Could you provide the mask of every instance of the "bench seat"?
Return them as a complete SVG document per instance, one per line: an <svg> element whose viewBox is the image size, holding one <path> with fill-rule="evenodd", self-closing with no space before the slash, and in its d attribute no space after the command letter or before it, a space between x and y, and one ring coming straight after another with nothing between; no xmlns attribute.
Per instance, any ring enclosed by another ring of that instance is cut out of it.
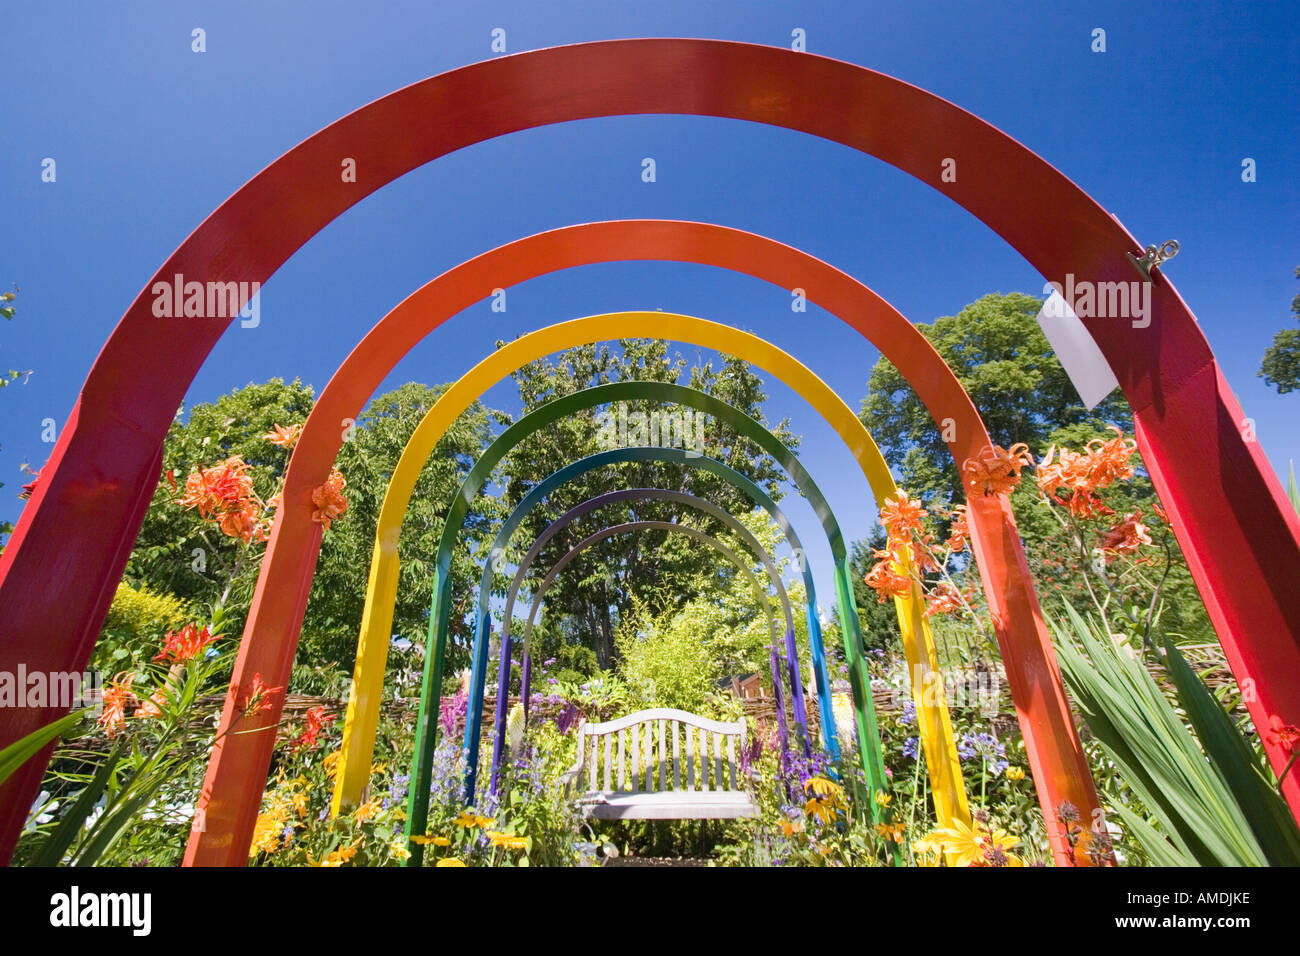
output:
<svg viewBox="0 0 1300 956"><path fill-rule="evenodd" d="M585 793L577 801L578 810L584 817L598 819L732 819L759 816L759 811L749 794L742 791L660 791L662 792Z"/></svg>
<svg viewBox="0 0 1300 956"><path fill-rule="evenodd" d="M758 808L749 792L744 774L738 773L737 752L745 752L746 722L722 722L679 710L662 708L640 711L605 723L583 724L577 732L577 762L563 775L567 790L573 794L578 811L584 818L665 820L680 819L730 819L758 816Z"/></svg>

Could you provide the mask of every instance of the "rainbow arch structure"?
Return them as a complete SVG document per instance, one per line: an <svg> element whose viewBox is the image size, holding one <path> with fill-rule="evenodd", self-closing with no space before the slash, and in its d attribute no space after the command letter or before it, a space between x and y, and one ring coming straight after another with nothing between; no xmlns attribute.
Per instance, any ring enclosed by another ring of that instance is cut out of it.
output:
<svg viewBox="0 0 1300 956"><path fill-rule="evenodd" d="M552 521L537 538L519 561L502 610L502 647L510 642L515 602L529 570L547 542L572 523L611 504L638 501L668 501L699 511L721 522L743 540L763 565L782 599L788 643L794 639L794 624L791 604L773 556L740 520L706 499L673 489L651 488L624 488L587 499ZM796 538L790 538L790 546L798 556L804 580L810 647L820 700L822 688L829 684L824 653L820 653L821 635L810 567ZM834 761L840 757L833 707L820 704L822 745ZM531 627L525 632L521 662L521 699L526 719L529 712L531 681ZM498 680L498 701L505 696L505 681ZM786 517L773 503L772 520ZM486 593L480 588L480 615L484 612ZM796 666L791 685L799 678ZM499 748L500 730L494 748ZM538 604L535 594L531 603Z"/></svg>
<svg viewBox="0 0 1300 956"><path fill-rule="evenodd" d="M1000 234L1051 281L1070 273L1094 282L1131 281L1142 247L1117 219L1042 159L987 123L922 89L852 64L783 49L712 40L650 39L591 43L529 52L472 65L421 81L358 110L299 144L235 193L174 252L132 303L97 360L0 562L0 602L7 619L0 664L56 671L83 670L159 476L162 438L197 369L230 320L188 320L169 328L152 317L152 286L180 274L211 281L265 281L299 246L354 203L414 167L483 139L552 122L635 113L678 113L752 120L823 136L882 159L948 195ZM1134 411L1140 449L1237 679L1257 691L1247 705L1257 726L1300 720L1300 522L1257 442L1242 436L1243 414L1190 310L1157 267L1152 267L1149 329L1093 318L1083 320L1115 373ZM972 507L973 542L984 578L1004 578L989 592L1035 778L1066 798L1082 757L1069 753L1068 712L1033 592L1003 570L1024 570L1005 503L996 508ZM248 661L291 659L305 594L266 595L261 586L274 570L264 563L258 592L282 619L281 644L240 652L233 691L252 681ZM0 787L0 859L8 858L45 769L38 758ZM57 717L57 711L13 709L0 716L0 747ZM320 531L310 528L282 536L314 561ZM208 819L243 824L244 807L207 804ZM329 462L303 455L302 479L323 483ZM243 847L211 845L210 862L240 863ZM337 160L355 156L361 182L339 183ZM838 313L827 288L801 280L814 301ZM947 156L962 164L958 182L942 183L940 160ZM1294 811L1300 810L1300 779L1290 775L1282 788ZM1288 759L1278 742L1265 741L1265 751L1279 773ZM500 283L460 290L466 306ZM267 767L255 747L240 773ZM285 504L301 511L305 484ZM690 244L682 240L664 257L675 258ZM795 278L826 276L824 264ZM919 392L924 384L899 366Z"/></svg>
<svg viewBox="0 0 1300 956"><path fill-rule="evenodd" d="M444 391L414 430L392 474L380 509L345 735L338 776L369 775L368 741L375 731L398 578L400 527L419 474L444 434L471 402L519 367L553 352L610 337L658 337L712 348L758 365L798 392L843 439L868 480L879 505L898 492L890 472L869 433L845 403L813 373L788 354L753 334L699 318L659 311L615 313L575 319L532 332L497 349ZM427 787L437 729L438 693L449 623L451 554L469 505L507 449L528 434L572 410L628 396L675 400L703 409L735 426L781 462L813 505L826 530L836 564L835 582L848 662L853 679L859 746L869 784L878 791L885 783L866 673L860 658L861 638L849 582L848 553L828 504L796 457L765 429L724 402L671 383L627 382L598 386L549 402L507 429L480 457L451 503L439 545L425 670L410 793L422 793ZM963 816L964 792L946 707L931 695L919 694L927 753L937 777L936 802L953 802L940 810L941 817ZM894 599L903 642L914 682L937 667L919 586L914 581L911 595ZM487 623L482 618L477 629L476 678L469 703L470 713L481 707ZM1087 792L1095 803L1090 772L1084 763ZM416 797L412 796L410 823L416 823ZM477 755L475 739L470 741L473 757Z"/></svg>
<svg viewBox="0 0 1300 956"><path fill-rule="evenodd" d="M767 595L754 572L733 550L714 537L692 526L664 520L639 520L605 527L584 538L564 555L550 568L539 586L530 609L525 640L530 637L536 611L545 594L563 569L583 552L601 541L616 535L646 530L658 530L683 534L708 545L741 570L748 580L755 595L756 604L769 620L769 630L774 642L778 632ZM500 685L507 691L498 690L491 779L492 793L497 792L498 777L505 739L505 709L509 680L510 640L507 632L502 639ZM776 574L778 593L788 619L791 611L788 597ZM806 716L801 725L803 736L807 740ZM420 794L413 797L427 803L427 796ZM788 743L783 734L782 747L788 751ZM764 553L767 563L772 560ZM787 623L787 634L792 631ZM408 827L408 839L412 828Z"/></svg>

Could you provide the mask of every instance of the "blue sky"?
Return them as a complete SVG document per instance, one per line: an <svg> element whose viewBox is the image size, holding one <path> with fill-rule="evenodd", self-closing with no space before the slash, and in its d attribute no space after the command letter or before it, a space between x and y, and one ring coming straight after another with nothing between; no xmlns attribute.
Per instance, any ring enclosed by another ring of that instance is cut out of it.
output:
<svg viewBox="0 0 1300 956"><path fill-rule="evenodd" d="M360 105L424 77L489 57L492 28L505 28L509 52L589 40L643 36L709 37L788 46L793 28L805 29L809 51L863 64L931 90L993 123L1061 169L1148 244L1176 237L1183 251L1165 270L1195 312L1276 469L1300 456L1300 393L1280 397L1255 376L1261 353L1287 323L1300 255L1300 42L1292 4L1150 4L716 2L592 3L373 3L137 2L127 4L57 3L6 6L0 20L4 51L0 285L19 284L18 318L0 328L0 368L36 369L27 383L0 391L0 521L17 519L21 463L43 464L42 419L64 424L87 370L121 314L172 250L229 194L296 143ZM802 248L859 277L915 321L953 314L987 291L1040 293L1044 281L1011 247L946 197L871 157L801 134L717 118L645 116L566 123L481 143L413 172L350 210L302 248L264 288L258 329L230 328L190 389L187 405L271 376L300 377L319 389L365 330L417 286L469 257L524 235L582 221L634 217L693 218L751 230ZM631 263L572 269L513 288L504 315L480 304L453 319L405 359L385 385L453 380L492 349L494 341L578 315L637 308L684 312L747 328L795 354L857 409L876 353L867 342L818 308L793 316L786 290L698 265ZM826 492L850 540L865 534L876 516L866 484L843 445L799 398L769 377L769 418L788 417L803 440L801 458ZM829 594L828 556L808 507L786 500L810 550L824 605ZM488 403L515 412L518 399L507 384L487 394ZM641 182L641 159L656 158L657 183ZM207 53L191 52L192 28L206 29ZM41 182L43 158L57 160L57 182ZM1240 181L1244 157L1257 161L1257 182ZM1106 29L1106 53L1089 50L1096 27Z"/></svg>

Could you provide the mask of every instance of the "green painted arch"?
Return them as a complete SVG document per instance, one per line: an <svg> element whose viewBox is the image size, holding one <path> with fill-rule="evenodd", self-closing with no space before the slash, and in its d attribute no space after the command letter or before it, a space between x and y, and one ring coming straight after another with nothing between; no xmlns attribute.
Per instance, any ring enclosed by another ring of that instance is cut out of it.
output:
<svg viewBox="0 0 1300 956"><path fill-rule="evenodd" d="M622 400L648 400L682 404L714 416L754 442L781 464L819 518L832 552L836 593L855 710L859 748L868 781L874 790L886 788L883 758L863 660L860 626L853 598L844 536L826 498L792 450L756 420L730 404L698 390L675 383L628 381L590 387L546 403L506 429L477 460L454 499L446 520L437 558L428 643L439 648L437 662L440 666L449 623L450 558L469 507L505 454L528 436L573 412ZM490 617L480 604L480 616L476 622L469 713L481 713L484 697ZM504 555L504 546L528 512L508 518L491 550L480 583L480 595L490 589L491 577ZM824 678L824 655L821 651L820 623L814 615L809 622L810 645L816 636L815 662L820 659L818 698L823 714L831 711L829 680ZM420 758L427 746L430 759L436 712L429 723L422 719L417 723L416 765L412 767L412 780L419 783ZM480 741L467 723L464 747L467 754L467 795L474 793ZM806 727L798 668L792 648L786 649L798 721ZM705 460L701 453L673 448L684 464ZM815 595L801 546L798 551L810 597ZM433 689L441 686L441 671L432 676L426 666L425 681ZM516 512L528 501L534 507L537 500L530 491ZM439 703L426 692L421 695L436 710ZM358 765L369 766L369 752ZM729 482L729 476L713 471Z"/></svg>
<svg viewBox="0 0 1300 956"><path fill-rule="evenodd" d="M428 645L434 651L426 657L408 803L407 834L422 833L427 820L427 802L449 618L451 554L470 505L507 451L530 434L572 412L622 399L642 399L687 404L726 422L780 462L819 517L833 554L835 588L853 697L859 747L858 752L871 790L888 789L863 654L860 626L852 596L844 537L829 505L809 473L787 447L766 428L740 410L706 393L673 383L631 381L594 386L547 403L507 428L478 459L453 500L445 521L436 563ZM476 631L470 713L482 709L486 667L486 622L480 622ZM709 459L695 452L672 448L648 450L653 458L664 452L662 460L693 464L714 472ZM468 775L476 773L477 738L469 743ZM356 764L368 766L374 738L371 730L368 740L357 742L368 750ZM419 845L412 843L410 865L417 865L422 856ZM900 607L900 627L906 628Z"/></svg>
<svg viewBox="0 0 1300 956"><path fill-rule="evenodd" d="M558 487L597 468L624 462L654 460L678 462L707 470L740 490L773 518L800 559L808 600L809 645L816 677L819 708L822 714L833 713L829 676L827 672L820 622L816 614L816 593L810 566L805 558L802 543L785 514L762 488L747 477L715 459L689 454L681 450L650 447L634 447L601 452L565 466L534 486L505 520L491 550L489 562L502 558L514 533L532 511ZM481 713L487 661L487 644L491 631L491 619L482 596L488 591L491 571L488 567L480 584L479 615L476 624L469 714ZM468 722L462 746L469 757L467 773L467 794L473 794L480 734ZM792 637L787 640L787 671L793 669L792 684L799 681L797 659ZM828 747L835 756L839 754L838 738L831 736ZM801 705L796 706L796 719L806 727L806 718ZM823 728L835 726L824 721ZM864 705L871 707L869 696Z"/></svg>

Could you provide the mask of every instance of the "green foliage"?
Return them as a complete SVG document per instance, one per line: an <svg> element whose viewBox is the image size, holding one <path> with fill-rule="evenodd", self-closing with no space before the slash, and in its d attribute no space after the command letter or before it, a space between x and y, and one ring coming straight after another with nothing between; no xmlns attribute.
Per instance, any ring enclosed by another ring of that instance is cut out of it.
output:
<svg viewBox="0 0 1300 956"><path fill-rule="evenodd" d="M716 713L721 704L715 687L718 679L768 670L768 649L775 639L784 647L784 631L774 635L769 628L768 607L783 619L771 587L763 597L769 607L756 606L753 589L745 577L733 574L728 582L706 595L698 595L656 614L650 603L635 597L620 625L617 644L620 654L619 673L636 692L635 707L667 706L698 713ZM737 515L769 554L776 552L781 533L767 512L758 509ZM805 586L801 578L786 586L793 609L796 645L805 660L808 654ZM779 556L775 564L782 575L792 574L789 557ZM749 555L749 547L737 540L732 546L736 554ZM756 568L762 582L771 580L763 568Z"/></svg>
<svg viewBox="0 0 1300 956"><path fill-rule="evenodd" d="M1121 800L1109 806L1157 865L1262 865L1300 863L1300 837L1280 796L1267 785L1259 762L1214 698L1189 669L1172 643L1165 645L1180 704L1199 733L1193 734L1142 663L1137 649L1119 644L1067 607L1068 621L1054 628L1063 675L1088 727L1150 816L1145 816Z"/></svg>
<svg viewBox="0 0 1300 956"><path fill-rule="evenodd" d="M868 538L854 542L850 554L851 583L865 649L901 653L901 637L895 605L892 601L880 601L876 591L866 584L864 578L876 562L874 551L885 549L886 537L884 528L877 523Z"/></svg>
<svg viewBox="0 0 1300 956"><path fill-rule="evenodd" d="M183 627L193 619L189 603L173 595L153 592L146 584L137 589L125 582L120 582L92 657L91 668L111 674L124 670L138 670L158 651L160 636Z"/></svg>
<svg viewBox="0 0 1300 956"><path fill-rule="evenodd" d="M636 695L633 704L634 710L649 707L669 707L697 713L702 711L711 692L718 669L707 642L702 640L701 621L696 615L680 614L642 634L633 633L625 625L616 641L621 655L620 673Z"/></svg>
<svg viewBox="0 0 1300 956"><path fill-rule="evenodd" d="M417 383L407 383L375 399L362 414L338 455L337 466L347 480L348 511L324 536L301 636L299 661L313 666L334 665L351 674L364 603L378 517L388 482L413 431L448 386L431 387ZM475 402L453 423L420 473L402 524L402 554L392 632L422 645L425 640L438 546L447 510L464 477L490 440L490 423L506 421L503 415ZM452 561L453 611L450 619L448 672L469 662L464 646L471 630L469 598L481 572L481 563L470 542L482 539L499 509L494 499L482 495L471 509Z"/></svg>
<svg viewBox="0 0 1300 956"><path fill-rule="evenodd" d="M600 542L574 561L547 594L547 617L568 619L549 623L551 640L581 644L595 651L597 668L609 670L616 662L615 634L618 622L631 610L633 594L642 598L655 615L676 604L681 594L713 594L736 574L721 557L675 534L648 532ZM711 362L686 370L686 360L669 358L667 343L653 340L621 340L616 348L592 345L572 349L521 368L515 375L525 415L549 401L598 384L630 380L677 382L687 373L687 384L736 406L762 423L765 397L760 379L741 361L725 357L718 368ZM534 540L554 518L583 500L616 488L649 487L676 489L709 499L732 513L747 512L753 506L743 493L710 473L673 463L632 462L591 472L557 489L545 507L536 509L516 534L519 541ZM572 461L602 450L597 408L566 417L522 442L502 465L509 478L503 504L512 509L538 481ZM770 458L724 424L706 418L704 426L704 453L748 475L777 499L784 471ZM547 569L594 527L633 520L674 519L681 511L675 503L648 501L610 506L550 540L535 566ZM628 402L628 415L662 408L659 402ZM771 429L790 447L798 444L784 421ZM709 519L696 525L709 534L721 533L721 525ZM503 591L507 585L503 575L495 586Z"/></svg>
<svg viewBox="0 0 1300 956"><path fill-rule="evenodd" d="M1131 414L1123 396L1115 392L1091 412L1085 409L1036 320L1043 301L1035 296L1014 293L986 295L961 310L960 314L917 325L956 375L982 416L993 442L1004 447L1023 441L1035 450L1076 437L1079 430L1091 435L1102 432L1107 424L1115 424L1131 432ZM961 479L941 432L918 397L892 363L881 356L871 372L860 417L889 461L901 464L901 484L915 497L945 499L961 496Z"/></svg>
<svg viewBox="0 0 1300 956"><path fill-rule="evenodd" d="M159 482L127 565L125 578L135 586L146 585L154 592L172 595L195 606L225 607L230 633L240 633L257 578L262 545L248 545L225 536L194 509L186 510L177 504L188 474L238 455L248 464L255 492L264 502L276 493L291 451L268 442L263 436L276 424L287 426L303 422L313 405L313 391L296 380L288 385L278 378L261 385L251 384L220 397L216 402L195 405L184 423L179 410L164 439L163 479Z"/></svg>
<svg viewBox="0 0 1300 956"><path fill-rule="evenodd" d="M1257 377L1263 377L1266 383L1277 388L1280 395L1300 388L1300 329L1283 329L1276 334L1272 345L1266 349ZM1291 310L1300 322L1300 292L1293 299ZM1296 267L1296 278L1300 279L1300 267Z"/></svg>
<svg viewBox="0 0 1300 956"><path fill-rule="evenodd" d="M195 816L194 802L215 736L201 697L222 688L232 663L229 652L171 665L152 663L141 670L130 688L139 700L151 699L160 713L153 717L130 716L130 709L107 754L93 724L82 737L64 742L56 751L44 786L64 808L56 821L26 830L16 853L16 861L43 866L119 866L143 862L149 865L174 865L180 861Z"/></svg>
<svg viewBox="0 0 1300 956"><path fill-rule="evenodd" d="M74 711L38 729L0 750L0 784L28 760L43 749L49 742L73 729L81 720L84 715L82 711Z"/></svg>
<svg viewBox="0 0 1300 956"><path fill-rule="evenodd" d="M224 607L231 631L241 631L256 582L264 545L248 545L224 536L195 512L175 504L188 474L239 454L250 467L256 493L264 502L277 493L291 452L265 439L272 427L302 424L314 404L313 392L301 383L273 380L240 388L210 404L197 404L183 423L178 414L164 442L164 480L160 481L126 570L128 581L195 606ZM348 509L324 535L299 644L299 662L308 667L333 667L351 673L378 513L389 478L411 433L445 388L408 383L374 400L355 423L339 423L346 437L336 463L347 483ZM425 633L434 570L432 560L448 504L468 469L488 440L491 419L501 417L475 402L452 426L421 473L403 525L403 547L418 557L402 562L393 631L421 642ZM478 573L469 545L463 543L453 557L453 579L464 589ZM494 511L488 498L466 520L470 539ZM464 613L453 616L452 640L465 628ZM453 659L465 653L453 645Z"/></svg>

